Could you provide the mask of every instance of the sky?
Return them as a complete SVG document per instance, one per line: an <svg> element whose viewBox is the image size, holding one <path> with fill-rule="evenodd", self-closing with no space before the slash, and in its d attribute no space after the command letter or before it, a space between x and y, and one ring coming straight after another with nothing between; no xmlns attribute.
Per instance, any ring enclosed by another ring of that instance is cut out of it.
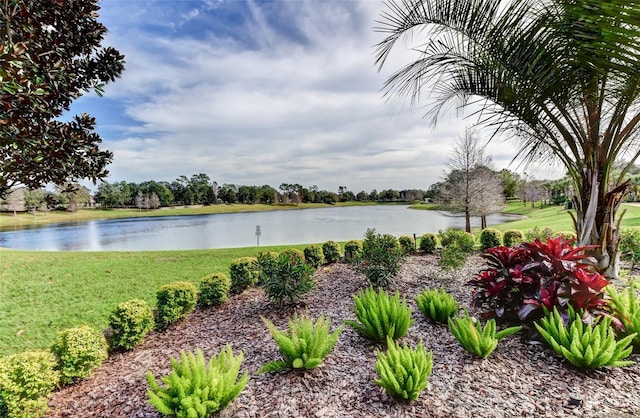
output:
<svg viewBox="0 0 640 418"><path fill-rule="evenodd" d="M377 189L425 189L444 177L454 143L475 120L452 114L441 119L435 128L423 117L426 112L423 103L413 107L407 97L385 98L382 86L388 75L410 61L411 53L399 49L380 72L375 65L375 46L385 36L373 30L385 4L376 0L290 0L286 1L194 0L102 0L99 19L109 31L102 45L113 46L125 55L126 67L121 78L108 85L102 99L91 92L73 103L71 113L86 112L96 117L104 148L115 152L108 182L172 181L181 175L205 173L220 184L269 185L277 188L281 183L296 183L336 192L340 185L354 191ZM512 162L515 143L496 139L490 142L485 153L492 157L494 169L508 168L538 179L561 177L558 167L522 167Z"/></svg>

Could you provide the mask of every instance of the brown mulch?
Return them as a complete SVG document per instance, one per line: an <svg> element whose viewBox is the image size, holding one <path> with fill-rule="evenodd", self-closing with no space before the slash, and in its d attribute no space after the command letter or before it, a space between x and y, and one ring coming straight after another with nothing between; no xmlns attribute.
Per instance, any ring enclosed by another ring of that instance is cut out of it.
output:
<svg viewBox="0 0 640 418"><path fill-rule="evenodd" d="M268 304L261 290L254 289L232 298L221 307L196 311L185 320L162 333L151 333L142 345L130 352L113 355L88 379L53 393L47 417L160 417L147 401L145 372L149 369L156 377L170 372L169 357L179 357L180 350L202 349L208 358L229 343L237 351L244 351L244 366L252 376L250 382L229 408L229 415L239 417L553 417L607 417L640 416L640 365L582 372L558 357L548 348L519 334L502 341L487 360L476 359L459 346L446 326L432 324L423 317L412 298L424 289L443 287L466 307L472 290L463 284L482 267L482 260L475 255L461 271L454 275L443 273L437 268L435 256L412 256L404 263L396 288L410 301L416 320L403 340L414 346L422 339L426 348L433 351L434 364L429 386L415 403L396 402L375 384L375 346L347 326L334 350L320 367L304 374L286 371L255 376L255 371L265 363L279 358L279 350L259 317L264 316L284 330L293 308L281 310ZM344 320L353 318L351 296L367 285L366 279L349 265L336 264L320 268L316 273L317 289L307 297L307 310L312 317L324 315L332 318L332 330ZM640 361L640 356L633 355L631 360Z"/></svg>

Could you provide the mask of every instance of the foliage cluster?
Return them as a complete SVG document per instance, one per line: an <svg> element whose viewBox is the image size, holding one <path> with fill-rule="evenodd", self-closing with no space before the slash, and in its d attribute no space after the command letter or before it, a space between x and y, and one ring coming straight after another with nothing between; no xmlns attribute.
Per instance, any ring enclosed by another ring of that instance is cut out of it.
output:
<svg viewBox="0 0 640 418"><path fill-rule="evenodd" d="M619 250L622 258L631 262L631 271L640 261L640 229L630 228L623 230L620 235Z"/></svg>
<svg viewBox="0 0 640 418"><path fill-rule="evenodd" d="M456 314L459 309L459 305L453 296L442 288L439 290L432 289L428 290L423 290L421 294L415 297L415 301L419 309L426 317L435 322L446 323L449 318Z"/></svg>
<svg viewBox="0 0 640 418"><path fill-rule="evenodd" d="M475 288L472 306L486 310L486 314L513 321L531 321L543 315L543 308L550 309L557 306L562 312L566 312L568 305L591 312L596 312L606 306L604 289L610 282L596 270L595 260L585 255L586 247L571 247L570 242L559 238L548 238L545 242L538 240L531 243L524 243L515 248L501 247L490 248L482 255L487 261L488 266L467 283Z"/></svg>
<svg viewBox="0 0 640 418"><path fill-rule="evenodd" d="M193 283L184 281L178 281L161 286L158 290L156 295L157 299L156 308L157 306L157 325L159 329L163 329L172 324L186 317L195 308L197 301L197 289Z"/></svg>
<svg viewBox="0 0 640 418"><path fill-rule="evenodd" d="M351 263L358 261L361 257L363 248L362 241L358 240L351 240L346 242L344 248L344 257L346 262Z"/></svg>
<svg viewBox="0 0 640 418"><path fill-rule="evenodd" d="M249 379L247 370L239 377L240 368L243 358L242 352L236 356L228 344L219 354L212 356L208 363L199 349L194 353L182 351L179 360L171 358L172 371L170 375L160 378L165 386L160 386L151 372L147 372L149 402L162 414L169 417L186 418L208 418L214 413L223 409L231 403L245 387Z"/></svg>
<svg viewBox="0 0 640 418"><path fill-rule="evenodd" d="M382 288L376 292L371 287L364 290L360 290L358 295L353 295L355 306L354 310L357 320L347 320L344 322L366 337L377 342L384 342L388 336L395 340L403 337L407 333L409 326L415 321L411 316L413 311L407 306L406 297L401 299L398 291L391 298Z"/></svg>
<svg viewBox="0 0 640 418"><path fill-rule="evenodd" d="M315 285L313 278L313 269L305 262L304 257L299 257L296 253L288 251L282 251L275 260L267 259L268 264L261 268L264 277L261 281L261 285L267 297L272 301L281 305L287 300L291 303L298 303L309 292L314 289Z"/></svg>
<svg viewBox="0 0 640 418"><path fill-rule="evenodd" d="M324 262L324 254L321 245L309 245L304 250L304 256L307 263L309 265L313 268L316 269L321 266Z"/></svg>
<svg viewBox="0 0 640 418"><path fill-rule="evenodd" d="M399 246L398 240L394 236L387 234L377 234L374 229L368 229L365 234L365 238L363 242L363 252L361 260L358 267L360 271L364 273L372 285L385 287L391 284L394 280L400 269L404 255Z"/></svg>
<svg viewBox="0 0 640 418"><path fill-rule="evenodd" d="M504 338L520 331L522 326L512 327L496 332L496 324L493 318L488 320L483 328L481 323L469 315L466 309L463 317L449 318L448 323L451 331L462 347L471 353L483 359L488 357L495 349L499 341Z"/></svg>
<svg viewBox="0 0 640 418"><path fill-rule="evenodd" d="M581 368L595 368L609 366L625 366L634 363L624 359L629 356L633 348L630 344L636 335L635 333L630 334L618 341L615 338L615 333L611 325L612 317L599 317L594 323L584 324L582 317L569 306L568 311L569 322L565 325L562 316L556 307L544 317L535 326L542 336L554 350L558 354L575 366Z"/></svg>
<svg viewBox="0 0 640 418"><path fill-rule="evenodd" d="M212 273L202 278L199 283L198 302L199 305L205 307L218 306L225 302L228 298L228 296L231 286L231 282L228 276L223 273Z"/></svg>
<svg viewBox="0 0 640 418"><path fill-rule="evenodd" d="M269 277L277 270L277 268L279 253L274 251L262 251L258 253L256 260L258 271L258 275L257 284L261 286L266 280Z"/></svg>
<svg viewBox="0 0 640 418"><path fill-rule="evenodd" d="M231 283L230 294L239 294L243 292L251 286L255 285L258 281L260 273L258 266L257 258L253 257L242 257L232 261L230 268L230 277Z"/></svg>
<svg viewBox="0 0 640 418"><path fill-rule="evenodd" d="M409 255L415 253L416 251L416 244L413 238L405 235L406 236L400 236L398 239L399 245L402 251L405 255Z"/></svg>
<svg viewBox="0 0 640 418"><path fill-rule="evenodd" d="M48 404L48 397L54 388L58 385L60 378L60 373L55 369L57 364L55 357L50 351L28 351L0 358L0 416L11 418L29 418L42 416L46 411Z"/></svg>
<svg viewBox="0 0 640 418"><path fill-rule="evenodd" d="M108 341L111 350L128 350L132 349L141 343L148 332L152 331L155 323L152 309L145 300L137 299L133 299L128 301L122 302L114 309L109 318L110 335Z"/></svg>
<svg viewBox="0 0 640 418"><path fill-rule="evenodd" d="M375 383L385 389L391 396L408 400L416 400L421 392L428 386L428 379L432 371L433 359L432 352L427 353L421 340L415 349L410 348L406 343L402 347L390 338L387 338L387 353L376 349L376 369L380 379L375 379Z"/></svg>
<svg viewBox="0 0 640 418"><path fill-rule="evenodd" d="M504 232L503 237L503 242L504 246L511 248L517 246L525 240L525 237L522 231L515 229L511 229ZM534 239L528 241L536 240Z"/></svg>
<svg viewBox="0 0 640 418"><path fill-rule="evenodd" d="M435 234L431 233L424 233L420 238L419 249L423 252L427 254L431 254L435 251L437 244L437 238Z"/></svg>
<svg viewBox="0 0 640 418"><path fill-rule="evenodd" d="M606 290L611 299L610 302L616 317L621 321L623 335L629 335L635 333L636 335L632 341L636 349L640 349L640 299L637 294L638 282L634 281L620 294L613 285L607 286Z"/></svg>
<svg viewBox="0 0 640 418"><path fill-rule="evenodd" d="M265 324L278 346L285 361L278 360L269 362L258 370L257 374L281 370L286 368L295 369L312 369L321 364L324 359L333 349L344 328L340 327L333 332L329 332L331 320L320 316L315 323L309 317L299 317L295 313L293 318L289 320L287 333L277 329L273 323L263 317Z"/></svg>
<svg viewBox="0 0 640 418"><path fill-rule="evenodd" d="M108 346L104 336L102 333L88 326L82 326L80 327L67 329L59 333L51 348L52 353L55 355L57 364L56 368L60 373L60 381L64 384L70 384L79 379L83 379L91 375L94 369L102 364L108 357Z"/></svg>
<svg viewBox="0 0 640 418"><path fill-rule="evenodd" d="M451 228L444 231L439 231L439 239L443 247L443 248L440 254L439 265L445 270L451 271L460 269L466 261L468 256L475 249L475 239L473 235L464 231Z"/></svg>
<svg viewBox="0 0 640 418"><path fill-rule="evenodd" d="M553 230L547 227L540 229L537 225L535 227L526 231L524 239L528 242L532 242L536 240L546 241L546 239L553 237Z"/></svg>
<svg viewBox="0 0 640 418"><path fill-rule="evenodd" d="M325 261L328 264L335 263L340 261L340 246L337 242L333 241L326 241L322 246L322 250L324 255Z"/></svg>
<svg viewBox="0 0 640 418"><path fill-rule="evenodd" d="M498 246L502 244L502 233L498 230L494 228L486 228L481 231L480 236L481 249L485 250L489 248Z"/></svg>

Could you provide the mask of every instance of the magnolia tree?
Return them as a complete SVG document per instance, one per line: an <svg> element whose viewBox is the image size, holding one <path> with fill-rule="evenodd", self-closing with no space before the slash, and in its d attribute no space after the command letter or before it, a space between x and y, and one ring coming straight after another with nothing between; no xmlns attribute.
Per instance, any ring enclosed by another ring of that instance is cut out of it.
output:
<svg viewBox="0 0 640 418"><path fill-rule="evenodd" d="M455 104L464 109L471 105L480 106L481 121L498 132L507 131L518 146L518 154L526 162L555 160L566 170L574 185L575 226L579 243L594 245L589 251L608 274L615 275L619 227L616 214L631 185L623 179L640 154L638 129L640 116L640 2L632 0L389 0L380 18L379 28L386 36L377 46L377 65L383 67L392 51L404 41L416 40L411 46L420 54L417 58L391 75L385 84L386 92L410 96L416 103L425 92L432 101L428 104L433 123L448 105ZM623 159L628 162L614 176L611 172L615 162Z"/></svg>
<svg viewBox="0 0 640 418"><path fill-rule="evenodd" d="M62 0L50 1L28 0L1 0L0 8L0 198L16 185L23 185L36 190L46 183L65 184L80 178L88 178L94 181L104 178L108 173L105 167L112 159L112 153L98 149L102 138L94 132L96 120L87 114L73 116L69 122L57 120L74 100L90 90L102 94L104 84L119 77L124 67L123 57L115 48L101 46L106 29L98 20L98 0Z"/></svg>

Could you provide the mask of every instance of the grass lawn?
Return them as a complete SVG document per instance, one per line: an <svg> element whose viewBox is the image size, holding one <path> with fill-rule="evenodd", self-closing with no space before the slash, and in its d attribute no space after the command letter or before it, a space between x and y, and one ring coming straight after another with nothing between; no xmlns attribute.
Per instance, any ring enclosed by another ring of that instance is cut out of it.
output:
<svg viewBox="0 0 640 418"><path fill-rule="evenodd" d="M134 298L141 298L155 306L155 293L161 285L177 280L196 281L208 273L219 272L228 273L232 260L239 257L256 255L260 251L272 250L277 251L290 247L303 249L306 245L291 246L160 252L44 252L9 250L0 250L0 356L30 349L49 347L58 331L87 323L101 330L107 326L108 316L118 303Z"/></svg>

